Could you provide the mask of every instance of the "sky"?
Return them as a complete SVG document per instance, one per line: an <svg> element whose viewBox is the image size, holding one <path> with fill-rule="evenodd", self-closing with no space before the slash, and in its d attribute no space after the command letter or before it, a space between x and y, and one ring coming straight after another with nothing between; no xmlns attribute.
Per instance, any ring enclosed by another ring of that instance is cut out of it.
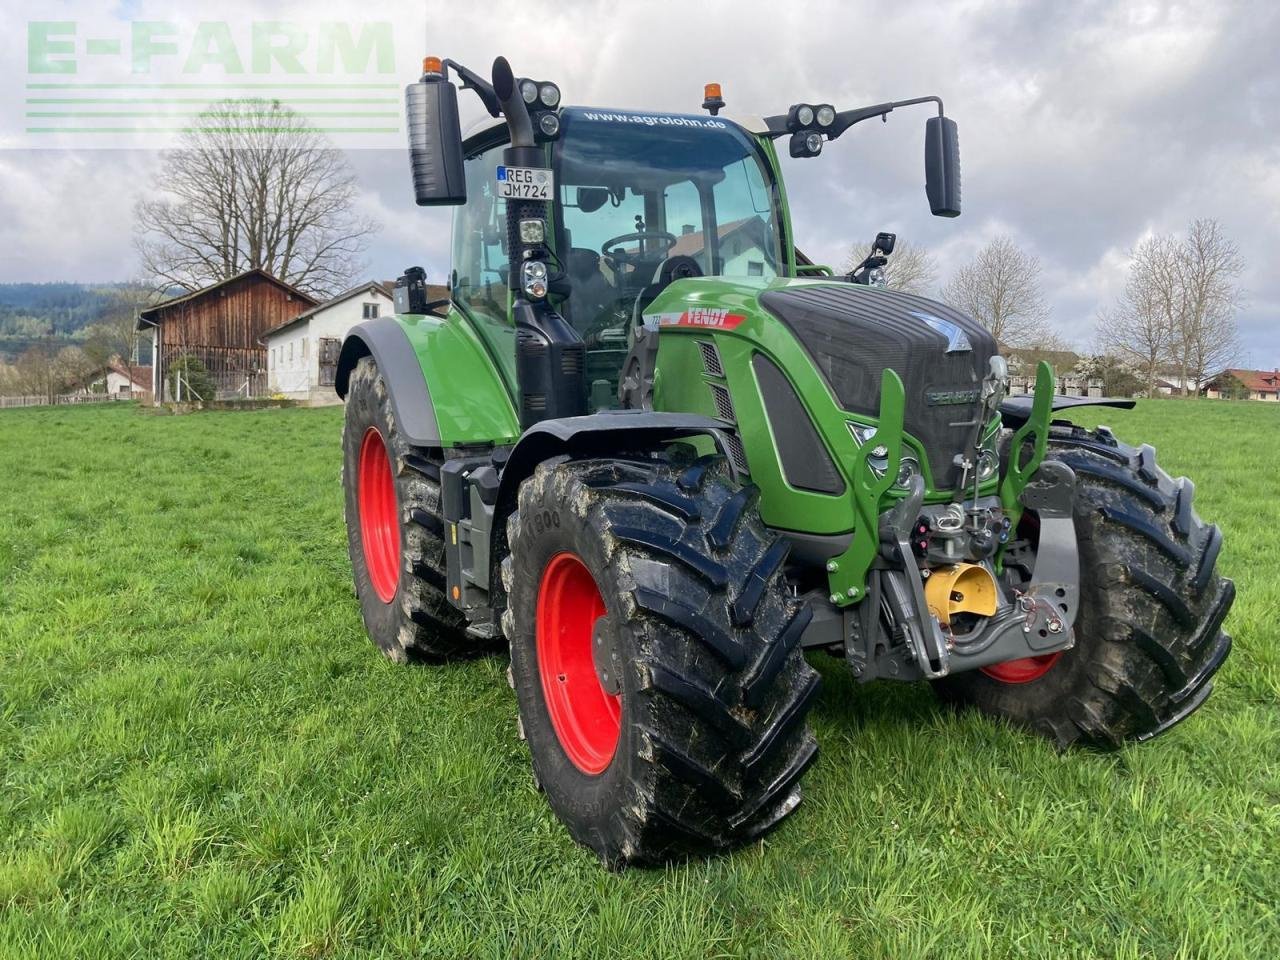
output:
<svg viewBox="0 0 1280 960"><path fill-rule="evenodd" d="M813 160L783 160L797 243L815 260L839 265L884 229L931 250L945 279L993 236L1005 232L1039 257L1056 330L1082 349L1092 345L1097 314L1115 302L1124 285L1130 249L1149 234L1180 232L1194 218L1214 216L1243 252L1246 301L1239 315L1243 366L1280 368L1280 135L1280 4L1244 0L1187 4L1130 2L755 2L483 2L380 0L280 3L227 0L217 8L227 20L376 18L396 23L397 83L414 79L412 63L425 52L452 57L484 74L497 53L509 57L517 73L558 81L567 103L698 113L703 83L721 82L730 114L777 114L796 102L830 102L841 108L931 94L941 95L960 130L965 212L956 220L930 217L923 189L923 131L927 108L905 109L852 129ZM0 281L127 280L139 269L130 241L133 203L146 194L160 158L159 149L87 149L74 143L57 149L15 134L12 121L0 133ZM449 211L414 207L405 151L383 139L377 148L347 150L360 187L358 207L383 225L367 253L367 276L383 280L419 263L438 281L448 272ZM122 21L193 16L191 5L140 0L111 4L29 2L26 20L49 19L85 11ZM0 42L0 62L8 73L27 70L27 34L13 29ZM0 117L20 116L26 77L0 86ZM464 119L482 113L474 96L463 94Z"/></svg>

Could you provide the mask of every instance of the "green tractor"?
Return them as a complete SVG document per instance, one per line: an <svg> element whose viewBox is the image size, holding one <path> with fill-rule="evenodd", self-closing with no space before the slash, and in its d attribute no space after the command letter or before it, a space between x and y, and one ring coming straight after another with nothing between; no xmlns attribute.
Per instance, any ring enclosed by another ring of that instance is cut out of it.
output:
<svg viewBox="0 0 1280 960"><path fill-rule="evenodd" d="M449 297L432 301L423 270L410 269L395 286L397 313L356 326L342 346L335 387L345 400L344 479L350 556L365 627L388 658L437 662L510 645L510 679L537 781L572 836L614 867L727 848L762 835L794 810L817 744L805 721L820 683L803 652L816 649L844 659L858 680L928 681L942 697L1040 732L1059 744L1110 747L1159 735L1203 704L1231 645L1221 628L1235 589L1215 571L1222 535L1193 512L1193 484L1163 473L1150 446L1125 446L1107 428L1083 429L1057 416L1075 405L1116 402L1056 396L1050 367L1040 364L1033 396L1009 396L1009 370L988 330L952 307L882 285L893 236L881 233L865 263L845 277L809 262L796 249L775 142L785 138L791 157L813 158L855 124L916 103L934 107L925 129L925 192L934 215L960 214L957 128L935 96L841 111L828 104L797 104L778 116L728 118L718 86L708 86L701 115L562 107L556 84L517 77L500 57L488 81L455 61L428 58L422 79L406 88L412 171L418 204L456 204ZM492 115L463 137L453 75Z"/></svg>

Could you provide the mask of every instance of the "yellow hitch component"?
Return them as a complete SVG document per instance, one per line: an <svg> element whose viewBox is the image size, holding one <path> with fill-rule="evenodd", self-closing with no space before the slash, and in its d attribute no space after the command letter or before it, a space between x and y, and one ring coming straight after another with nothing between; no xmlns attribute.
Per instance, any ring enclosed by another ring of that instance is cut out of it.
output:
<svg viewBox="0 0 1280 960"><path fill-rule="evenodd" d="M943 626L949 626L953 616L959 613L969 613L982 616L993 616L997 610L997 586L993 576L985 567L975 564L963 563L957 565L935 569L924 583L925 600L930 611Z"/></svg>

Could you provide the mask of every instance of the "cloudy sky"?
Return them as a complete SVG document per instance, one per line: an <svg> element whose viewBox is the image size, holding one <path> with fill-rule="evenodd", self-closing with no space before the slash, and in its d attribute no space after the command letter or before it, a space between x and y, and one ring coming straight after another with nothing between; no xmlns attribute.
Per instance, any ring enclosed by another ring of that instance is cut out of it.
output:
<svg viewBox="0 0 1280 960"><path fill-rule="evenodd" d="M1039 256L1057 329L1084 348L1092 341L1095 314L1113 301L1125 282L1128 249L1149 233L1177 232L1195 217L1216 217L1244 252L1248 301L1240 316L1244 365L1280 368L1280 135L1280 5L1266 2L1131 3L1049 2L698 2L406 2L223 2L217 10L230 20L354 18L398 23L397 59L409 65L421 52L452 56L485 74L494 54L508 55L518 73L558 80L569 103L696 113L704 81L721 82L731 112L778 113L795 101L830 101L841 107L938 93L960 126L964 176L964 214L958 221L930 218L922 187L923 109L904 110L850 131L815 161L785 161L797 239L813 258L837 264L884 228L931 249L945 277L995 234L1008 233ZM156 150L34 149L11 122L22 108L27 36L14 29L0 44L7 79L0 107L9 124L0 135L0 281L128 278L137 271L129 237L132 203L146 190L159 156ZM368 254L368 275L382 279L418 262L436 279L448 270L448 214L413 207L404 152L385 149L351 149L364 210L384 223ZM193 16L190 5L139 0L112 3L18 3L30 21L93 11L122 21ZM480 111L469 94L462 100L472 116Z"/></svg>

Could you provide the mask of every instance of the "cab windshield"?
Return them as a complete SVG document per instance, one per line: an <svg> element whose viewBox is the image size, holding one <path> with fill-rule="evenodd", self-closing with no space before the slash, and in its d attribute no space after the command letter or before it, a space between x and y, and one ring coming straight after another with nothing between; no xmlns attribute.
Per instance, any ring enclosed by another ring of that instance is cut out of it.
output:
<svg viewBox="0 0 1280 960"><path fill-rule="evenodd" d="M557 248L572 288L563 312L591 348L615 340L625 343L629 323L670 278L673 266L681 265L680 275L771 278L784 271L776 188L758 144L731 123L709 117L658 115L571 108L562 112L562 132L554 146L553 165L558 193Z"/></svg>

